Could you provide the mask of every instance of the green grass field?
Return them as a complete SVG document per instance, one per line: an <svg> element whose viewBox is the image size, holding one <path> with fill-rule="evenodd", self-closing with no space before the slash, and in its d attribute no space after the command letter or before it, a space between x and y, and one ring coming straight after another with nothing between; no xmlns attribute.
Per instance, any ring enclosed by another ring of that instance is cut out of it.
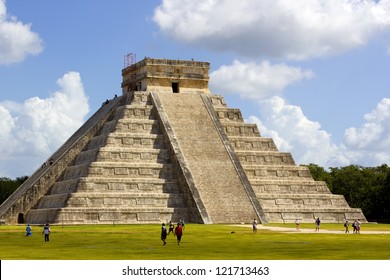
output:
<svg viewBox="0 0 390 280"><path fill-rule="evenodd" d="M50 242L45 243L42 234L42 227L33 226L33 237L25 237L24 226L0 226L0 259L5 260L106 260L230 260L359 260L390 260L390 234L336 234L284 233L265 230L259 230L257 234L252 233L251 226L209 225L187 224L183 236L181 246L177 245L175 237L171 234L167 240L167 245L163 247L160 238L160 225L121 225L51 226ZM365 231L390 231L390 225L381 225L365 224L361 229ZM342 231L342 225L323 224L320 229ZM273 224L273 226L281 226L295 228L294 224ZM302 224L301 228L314 228L312 224Z"/></svg>

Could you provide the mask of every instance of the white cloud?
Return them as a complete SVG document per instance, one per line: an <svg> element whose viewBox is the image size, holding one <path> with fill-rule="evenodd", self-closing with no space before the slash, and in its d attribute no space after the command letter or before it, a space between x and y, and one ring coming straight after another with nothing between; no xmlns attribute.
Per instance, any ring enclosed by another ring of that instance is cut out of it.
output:
<svg viewBox="0 0 390 280"><path fill-rule="evenodd" d="M5 0L0 0L0 65L2 64L6 65L23 61L27 55L36 55L40 53L43 49L42 45L42 41L39 36L39 35L31 31L31 24L24 24L16 19L15 17L8 17L5 4Z"/></svg>
<svg viewBox="0 0 390 280"><path fill-rule="evenodd" d="M365 121L360 128L352 127L345 130L344 139L343 148L344 146L344 157L352 160L366 163L366 165L377 165L390 162L390 98L384 98L379 102L374 110L363 117Z"/></svg>
<svg viewBox="0 0 390 280"><path fill-rule="evenodd" d="M390 98L385 98L380 101L375 109L364 116L365 122L360 128L353 127L346 129L343 143L338 145L333 142L329 133L321 129L320 124L309 120L303 113L300 107L287 104L281 97L273 97L259 104L259 108L262 120L255 116L249 117L247 121L258 125L260 132L263 137L269 137L273 138L275 143L280 151L284 151L291 152L297 164L302 164L315 163L325 167L345 166L352 164L356 164L364 166L377 166L385 163L390 164L390 116Z"/></svg>
<svg viewBox="0 0 390 280"><path fill-rule="evenodd" d="M390 98L384 98L373 111L364 116L365 123L359 128L353 127L346 129L343 143L335 144L332 140L331 134L321 128L319 123L311 120L305 115L299 106L289 104L281 97L275 95L283 93L284 89L294 83L313 76L312 71L304 71L299 68L291 67L285 64L271 64L266 61L259 64L235 61L232 65L223 66L210 74L210 87L213 93L234 94L238 95L243 99L255 100L259 105L259 116L250 116L247 121L258 125L262 137L271 137L280 151L291 152L297 164L315 163L325 167L334 166L343 166L351 164L358 164L366 166L380 165L384 163L390 164L390 109Z"/></svg>
<svg viewBox="0 0 390 280"><path fill-rule="evenodd" d="M276 131L278 147L282 151L291 151L297 164L314 162L318 164L325 165L329 159L329 155L333 154L337 150L337 146L333 144L329 133L321 129L321 125L317 122L313 122L306 117L299 106L287 104L285 100L280 97L273 97L260 103L260 110L263 122L265 127L272 128L273 134L268 135L270 128L261 133L264 135L274 137Z"/></svg>
<svg viewBox="0 0 390 280"><path fill-rule="evenodd" d="M49 97L45 99L37 97L31 98L20 104L9 101L0 102L0 131L2 131L0 141L0 176L17 176L28 175L46 159L77 129L83 124L84 118L89 111L88 98L86 97L79 73L75 72L68 72L61 78L57 82L61 90L54 93ZM9 169L13 166L18 166L18 170Z"/></svg>
<svg viewBox="0 0 390 280"><path fill-rule="evenodd" d="M210 74L210 87L212 90L216 88L224 94L239 94L242 98L246 98L260 101L276 94L280 94L287 86L305 79L313 78L314 74L311 70L302 70L301 68L288 66L284 63L272 64L268 61L264 61L259 64L252 62L245 63L235 60L232 65L224 65Z"/></svg>
<svg viewBox="0 0 390 280"><path fill-rule="evenodd" d="M262 136L272 138L280 151L285 151L292 152L296 163L303 163L314 162L320 164L324 164L328 161L328 156L336 150L336 146L332 144L330 134L323 130L318 122L310 121L303 113L300 107L288 104L283 98L275 95L281 94L286 87L304 79L309 79L315 75L312 71L289 66L283 63L279 64L272 64L267 61L257 64L252 62L246 63L236 61L231 65L227 66L223 66L210 74L210 87L213 93L236 94L242 98L258 101L261 120L255 116L249 117L248 121L257 124L260 130ZM318 153L321 149L322 153Z"/></svg>
<svg viewBox="0 0 390 280"><path fill-rule="evenodd" d="M271 57L293 59L298 60L340 53L365 44L374 35L390 28L390 0L298 0L294 1L282 0L248 0L244 1L226 0L164 0L160 6L156 8L153 19L164 33L178 41L218 51L232 51L251 57Z"/></svg>
<svg viewBox="0 0 390 280"><path fill-rule="evenodd" d="M283 138L279 135L277 131L270 129L266 126L264 124L258 117L254 116L250 116L249 118L244 121L247 123L251 123L256 124L260 132L262 137L271 138L272 138L275 144L278 148L278 150L283 152L286 151L292 151L292 146Z"/></svg>

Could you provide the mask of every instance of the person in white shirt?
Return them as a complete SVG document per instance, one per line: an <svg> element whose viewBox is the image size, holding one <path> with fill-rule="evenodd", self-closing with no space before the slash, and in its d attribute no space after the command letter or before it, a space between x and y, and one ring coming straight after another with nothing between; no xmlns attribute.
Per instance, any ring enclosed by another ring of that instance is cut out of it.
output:
<svg viewBox="0 0 390 280"><path fill-rule="evenodd" d="M252 226L253 228L253 233L257 233L257 221L255 217L253 220Z"/></svg>
<svg viewBox="0 0 390 280"><path fill-rule="evenodd" d="M43 232L45 240L45 242L49 242L50 227L48 223L46 223L46 225L44 227Z"/></svg>
<svg viewBox="0 0 390 280"><path fill-rule="evenodd" d="M300 224L300 220L298 219L297 218L295 222L296 226L296 230L298 230L299 232Z"/></svg>

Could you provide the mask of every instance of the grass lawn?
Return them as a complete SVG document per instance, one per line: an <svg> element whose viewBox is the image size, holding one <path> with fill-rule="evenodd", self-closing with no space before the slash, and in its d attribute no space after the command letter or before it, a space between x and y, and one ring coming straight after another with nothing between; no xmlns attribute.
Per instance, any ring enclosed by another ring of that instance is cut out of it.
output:
<svg viewBox="0 0 390 280"><path fill-rule="evenodd" d="M0 259L5 260L100 260L230 260L358 260L390 260L390 234L336 234L282 233L265 230L259 230L257 234L252 234L250 224L246 227L225 225L211 225L187 224L183 236L181 246L177 245L175 237L171 234L167 240L167 245L163 247L160 238L160 225L119 225L51 226L50 242L45 242L42 233L42 227L33 226L33 237L24 237L25 226L12 226L4 225L0 226ZM363 224L362 231L390 231L390 225ZM343 230L342 225L323 224L320 229ZM294 224L271 224L275 226L281 226L295 228ZM302 224L301 228L314 228L312 224Z"/></svg>

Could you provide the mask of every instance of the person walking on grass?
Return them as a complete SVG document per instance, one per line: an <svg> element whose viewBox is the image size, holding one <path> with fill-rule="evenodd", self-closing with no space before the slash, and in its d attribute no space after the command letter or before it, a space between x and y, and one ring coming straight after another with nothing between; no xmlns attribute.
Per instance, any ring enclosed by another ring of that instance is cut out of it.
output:
<svg viewBox="0 0 390 280"><path fill-rule="evenodd" d="M182 231L184 231L185 227L184 217L181 217L179 222L182 228Z"/></svg>
<svg viewBox="0 0 390 280"><path fill-rule="evenodd" d="M26 227L26 235L27 237L32 236L32 229L30 225L28 224Z"/></svg>
<svg viewBox="0 0 390 280"><path fill-rule="evenodd" d="M256 218L254 218L252 223L253 233L257 233L257 222Z"/></svg>
<svg viewBox="0 0 390 280"><path fill-rule="evenodd" d="M165 228L165 223L162 223L161 234L161 240L163 241L163 245L166 245L167 231L166 226Z"/></svg>
<svg viewBox="0 0 390 280"><path fill-rule="evenodd" d="M315 221L316 228L315 231L319 231L321 222L319 216Z"/></svg>
<svg viewBox="0 0 390 280"><path fill-rule="evenodd" d="M169 221L169 229L168 234L169 236L171 232L172 232L174 236L174 225L172 221Z"/></svg>
<svg viewBox="0 0 390 280"><path fill-rule="evenodd" d="M356 233L359 234L360 234L360 231L361 223L359 219L356 221L356 226L355 224L356 229Z"/></svg>
<svg viewBox="0 0 390 280"><path fill-rule="evenodd" d="M296 230L299 231L300 229L300 220L298 219L297 218L295 222L296 226Z"/></svg>
<svg viewBox="0 0 390 280"><path fill-rule="evenodd" d="M344 225L345 229L345 233L349 233L349 223L347 219Z"/></svg>
<svg viewBox="0 0 390 280"><path fill-rule="evenodd" d="M47 225L45 225L43 230L44 238L45 242L49 242L50 227L48 223L45 224Z"/></svg>
<svg viewBox="0 0 390 280"><path fill-rule="evenodd" d="M181 223L177 223L177 225L175 229L175 233L177 240L177 244L180 245L181 239L183 233L183 229Z"/></svg>

